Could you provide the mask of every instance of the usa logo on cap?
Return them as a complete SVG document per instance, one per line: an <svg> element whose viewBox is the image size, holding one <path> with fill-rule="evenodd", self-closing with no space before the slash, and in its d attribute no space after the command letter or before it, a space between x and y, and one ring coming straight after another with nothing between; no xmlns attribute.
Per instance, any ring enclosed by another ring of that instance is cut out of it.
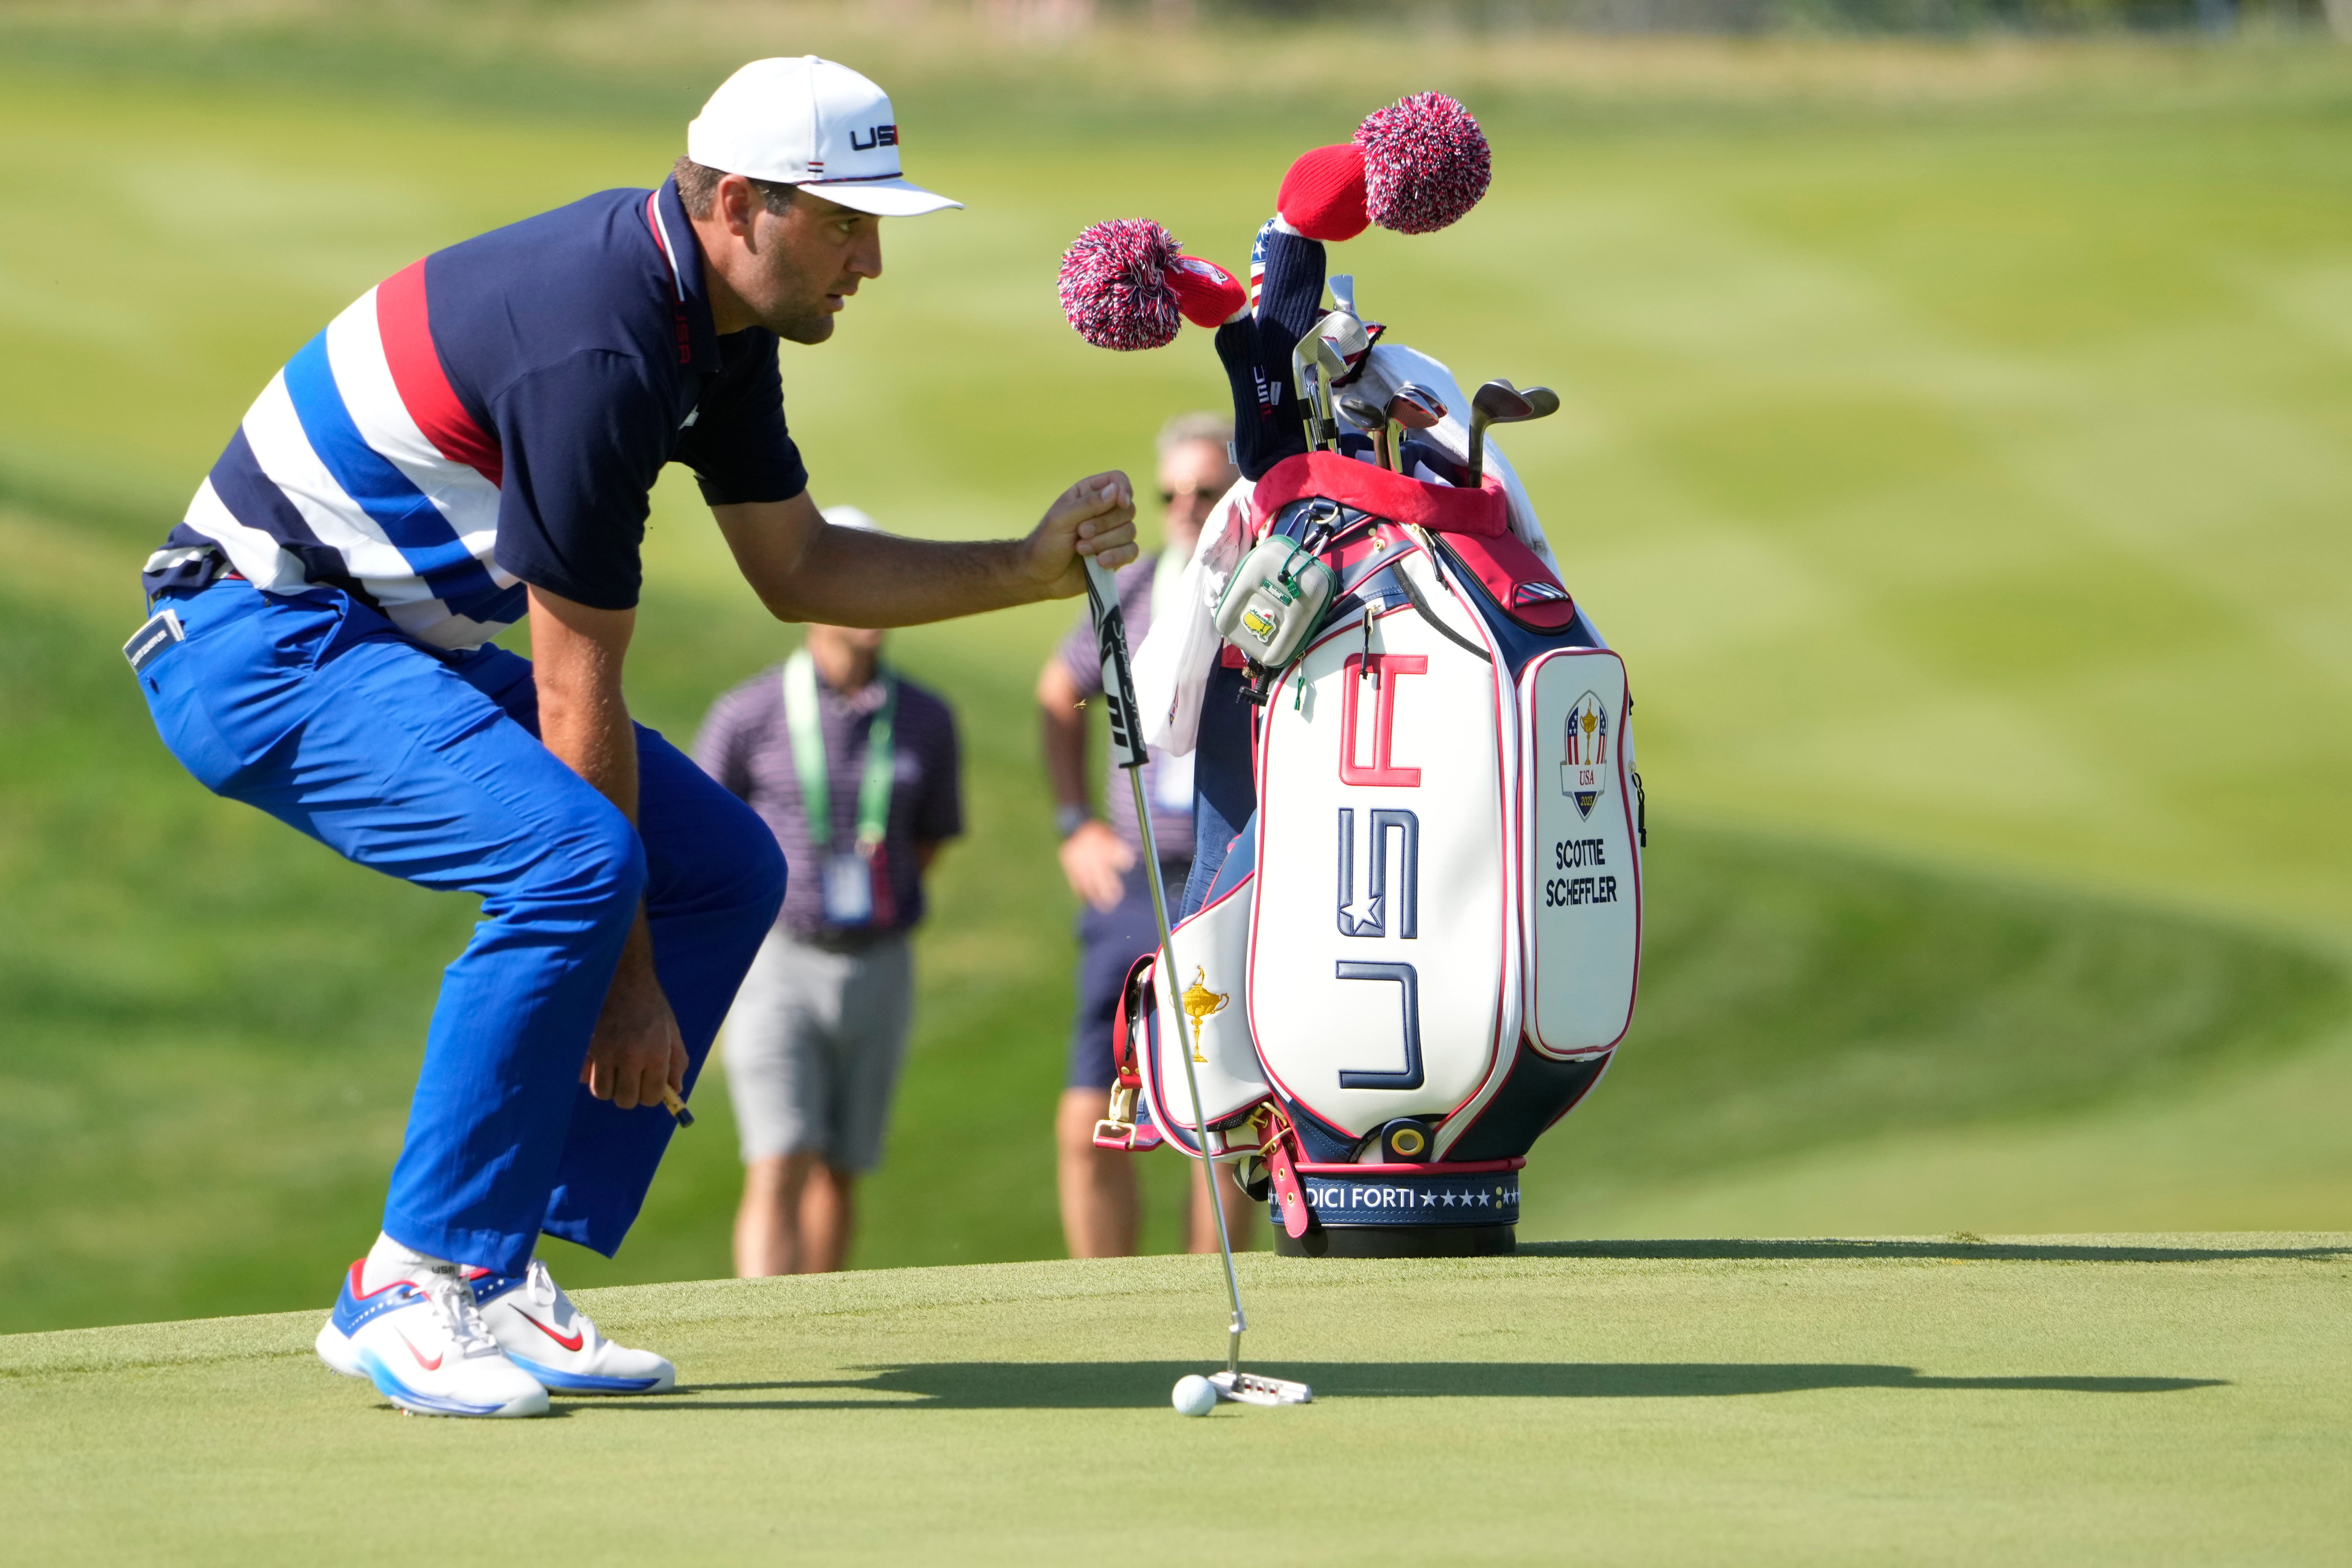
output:
<svg viewBox="0 0 2352 1568"><path fill-rule="evenodd" d="M884 216L908 216L963 205L906 180L899 155L902 135L889 100L877 84L849 68L814 56L759 59L741 68L715 91L688 130L688 157L708 168L806 188L840 205Z"/></svg>

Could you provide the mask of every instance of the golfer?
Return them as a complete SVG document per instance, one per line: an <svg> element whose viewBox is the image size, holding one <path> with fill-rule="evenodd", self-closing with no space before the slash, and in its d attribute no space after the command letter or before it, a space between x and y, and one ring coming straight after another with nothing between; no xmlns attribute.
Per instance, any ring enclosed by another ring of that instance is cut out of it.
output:
<svg viewBox="0 0 2352 1568"><path fill-rule="evenodd" d="M958 205L905 180L890 100L866 78L816 58L754 61L722 84L688 131L686 157L658 190L612 190L429 255L361 297L272 377L143 577L152 615L125 647L166 745L205 786L266 811L366 868L481 899L473 939L446 971L379 1239L351 1269L316 1346L326 1362L416 1413L509 1416L546 1412L549 1392L634 1394L671 1385L668 1362L604 1340L533 1257L541 1232L611 1255L631 1226L673 1128L663 1094L688 1095L722 1016L778 911L787 868L766 825L657 734L632 724L622 692L650 487L669 460L692 468L746 581L778 618L868 626L918 623L1082 592L1082 552L1115 568L1134 558L1130 488L1117 472L1079 480L1022 541L933 544L826 525L782 416L777 341L820 344L860 284L881 274L878 221ZM487 645L527 617L531 660Z"/></svg>
<svg viewBox="0 0 2352 1568"><path fill-rule="evenodd" d="M745 1278L842 1268L852 1239L856 1182L879 1164L891 1103L913 1016L913 966L908 934L924 915L923 878L946 841L961 833L958 736L952 713L942 699L881 663L882 631L817 625L809 627L803 649L719 698L698 734L695 756L708 773L761 816L792 864L823 869L795 879L738 995L722 1037L728 1085L739 1129L746 1180L733 1234L736 1273ZM872 521L855 507L831 506L823 514L835 527L872 528Z"/></svg>
<svg viewBox="0 0 2352 1568"><path fill-rule="evenodd" d="M1057 1180L1067 1248L1074 1258L1126 1256L1137 1250L1141 1212L1131 1155L1095 1147L1091 1139L1115 1079L1112 1034L1124 978L1136 959L1157 946L1157 926L1143 867L1131 790L1122 782L1107 791L1108 821L1095 816L1088 802L1087 701L1103 691L1101 653L1091 626L1083 617L1041 672L1036 689L1045 770L1055 802L1062 869L1080 900L1078 992L1066 1082L1056 1114ZM1158 474L1165 512L1165 546L1118 574L1119 598L1130 644L1140 644L1158 607L1175 592L1211 510L1238 477L1227 451L1234 426L1225 415L1179 415L1158 437ZM1154 750L1143 771L1165 887L1183 888L1193 851L1193 784L1191 754L1171 757ZM1188 1184L1192 1195L1187 1246L1194 1253L1218 1250L1215 1223L1198 1184ZM1221 1182L1230 1231L1240 1246L1254 1205L1230 1180Z"/></svg>

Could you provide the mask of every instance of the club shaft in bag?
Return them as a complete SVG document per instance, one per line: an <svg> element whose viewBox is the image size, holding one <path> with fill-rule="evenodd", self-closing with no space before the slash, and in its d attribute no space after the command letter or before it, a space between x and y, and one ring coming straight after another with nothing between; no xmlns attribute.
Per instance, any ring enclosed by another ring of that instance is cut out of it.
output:
<svg viewBox="0 0 2352 1568"><path fill-rule="evenodd" d="M1129 772L1147 881L1155 915L1160 949L1160 985L1172 996L1180 977L1172 948L1172 934L1150 810L1143 785L1143 766L1149 756L1138 724L1131 669L1115 577L1090 557L1084 557L1090 607L1100 651L1113 764ZM1223 1208L1215 1183L1216 1165L1207 1148L1207 1131L1191 1043L1179 1037L1177 1052L1183 1063L1200 1152L1205 1196L1215 1220L1231 1310L1227 1372L1238 1377L1240 1342L1246 1327Z"/></svg>

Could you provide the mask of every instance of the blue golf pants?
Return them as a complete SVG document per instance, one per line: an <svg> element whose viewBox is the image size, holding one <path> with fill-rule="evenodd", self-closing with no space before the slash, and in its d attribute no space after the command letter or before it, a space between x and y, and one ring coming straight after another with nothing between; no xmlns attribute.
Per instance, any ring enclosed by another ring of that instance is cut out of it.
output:
<svg viewBox="0 0 2352 1568"><path fill-rule="evenodd" d="M471 940L445 973L383 1225L393 1239L430 1255L508 1274L523 1270L542 1231L612 1255L634 1221L674 1126L658 1105L624 1111L593 1098L577 1079L620 952L641 903L648 918L656 972L689 1053L688 1089L782 900L786 866L761 819L650 729L636 729L640 791L637 826L540 743L530 663L495 647L453 655L414 643L372 609L331 588L280 597L226 578L202 591L168 590L154 602L181 616L187 637L149 662L139 678L163 741L191 773L215 793L264 810L360 864L428 888L474 893L483 900ZM352 928L347 936L364 952L370 933Z"/></svg>

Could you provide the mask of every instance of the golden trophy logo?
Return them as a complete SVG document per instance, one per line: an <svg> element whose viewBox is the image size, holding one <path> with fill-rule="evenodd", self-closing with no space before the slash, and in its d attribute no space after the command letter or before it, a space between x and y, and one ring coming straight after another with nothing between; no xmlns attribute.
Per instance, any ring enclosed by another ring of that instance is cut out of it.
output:
<svg viewBox="0 0 2352 1568"><path fill-rule="evenodd" d="M1201 1047L1201 1030L1203 1020L1223 1009L1230 1000L1229 994L1212 992L1204 984L1204 972L1197 967L1195 981L1180 997L1182 1010L1192 1024L1193 1039L1193 1061L1205 1065L1207 1059Z"/></svg>
<svg viewBox="0 0 2352 1568"><path fill-rule="evenodd" d="M1609 730L1607 710L1596 694L1588 690L1571 707L1567 717L1563 761L1560 766L1561 791L1575 803L1581 817L1588 817L1606 788Z"/></svg>

